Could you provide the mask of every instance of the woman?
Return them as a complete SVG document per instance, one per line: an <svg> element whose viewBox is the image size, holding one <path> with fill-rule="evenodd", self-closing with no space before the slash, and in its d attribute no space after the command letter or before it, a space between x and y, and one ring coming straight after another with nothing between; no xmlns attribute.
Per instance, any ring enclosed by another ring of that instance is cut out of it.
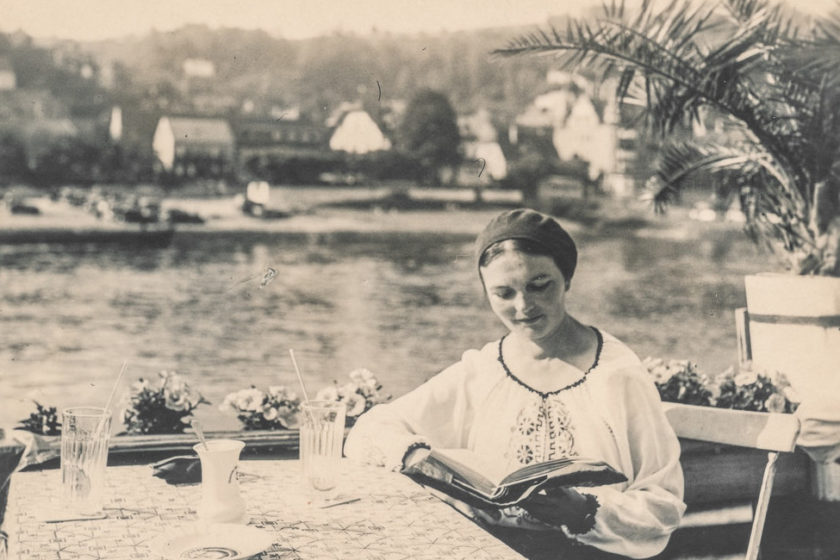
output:
<svg viewBox="0 0 840 560"><path fill-rule="evenodd" d="M413 470L433 448L468 448L511 471L525 464L571 455L603 460L627 476L627 483L583 489L570 489L531 497L520 506L494 512L471 510L474 516L503 525L560 530L570 539L612 553L641 559L661 552L685 511L678 442L661 409L658 393L636 355L616 338L598 329L584 325L566 312L566 301L577 262L577 250L571 237L554 219L532 210L518 209L498 214L476 239L476 259L479 275L492 310L510 332L504 338L463 354L462 359L411 392L390 403L377 406L361 417L349 436L344 449L348 457L396 469Z"/></svg>

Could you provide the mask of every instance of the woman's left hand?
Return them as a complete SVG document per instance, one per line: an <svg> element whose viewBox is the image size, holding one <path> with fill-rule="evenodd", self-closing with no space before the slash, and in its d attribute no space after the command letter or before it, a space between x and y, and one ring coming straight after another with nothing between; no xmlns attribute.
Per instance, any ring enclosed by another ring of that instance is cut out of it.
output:
<svg viewBox="0 0 840 560"><path fill-rule="evenodd" d="M553 526L565 525L569 528L581 526L589 517L595 517L590 502L585 496L573 489L567 488L550 489L544 493L534 493L519 505L535 518L543 522Z"/></svg>

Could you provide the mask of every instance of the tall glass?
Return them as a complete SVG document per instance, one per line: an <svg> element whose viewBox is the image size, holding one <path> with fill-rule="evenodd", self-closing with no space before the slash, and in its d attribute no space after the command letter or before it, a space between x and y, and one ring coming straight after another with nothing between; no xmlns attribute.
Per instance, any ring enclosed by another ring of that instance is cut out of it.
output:
<svg viewBox="0 0 840 560"><path fill-rule="evenodd" d="M342 453L346 411L346 404L334 401L309 401L302 404L300 416L300 456L305 479L312 488L323 491L330 490L336 486Z"/></svg>
<svg viewBox="0 0 840 560"><path fill-rule="evenodd" d="M93 407L75 407L62 410L62 421L61 450L60 456L63 506L71 512L83 515L96 515L101 513L104 504L105 472L107 460L111 418L104 408Z"/></svg>

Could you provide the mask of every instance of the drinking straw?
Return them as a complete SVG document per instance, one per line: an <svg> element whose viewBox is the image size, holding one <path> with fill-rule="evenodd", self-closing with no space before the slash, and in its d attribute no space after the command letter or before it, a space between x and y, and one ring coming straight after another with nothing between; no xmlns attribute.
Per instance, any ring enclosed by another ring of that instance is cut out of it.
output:
<svg viewBox="0 0 840 560"><path fill-rule="evenodd" d="M201 444L203 444L205 449L209 450L209 449L201 424L197 419L191 420L191 424L200 441Z"/></svg>
<svg viewBox="0 0 840 560"><path fill-rule="evenodd" d="M124 360L117 378L112 389L105 407L106 412L110 410L112 403L114 397L119 386L121 380L127 368L127 362L128 361Z"/></svg>
<svg viewBox="0 0 840 560"><path fill-rule="evenodd" d="M304 399L304 402L307 406L309 403L309 399L302 376L300 369L295 358L293 349L289 349L290 356L301 387ZM314 412L307 407L304 407L309 417L313 424L315 424L315 419Z"/></svg>
<svg viewBox="0 0 840 560"><path fill-rule="evenodd" d="M106 418L110 417L111 413L110 413L113 400L119 386L122 378L127 368L127 361L124 360L118 375L105 406L103 416L97 426L95 433L95 438L98 438L101 431L103 429Z"/></svg>
<svg viewBox="0 0 840 560"><path fill-rule="evenodd" d="M295 357L293 349L290 349L289 351L293 365L299 381L305 401L308 405L309 401L307 393L302 376Z"/></svg>

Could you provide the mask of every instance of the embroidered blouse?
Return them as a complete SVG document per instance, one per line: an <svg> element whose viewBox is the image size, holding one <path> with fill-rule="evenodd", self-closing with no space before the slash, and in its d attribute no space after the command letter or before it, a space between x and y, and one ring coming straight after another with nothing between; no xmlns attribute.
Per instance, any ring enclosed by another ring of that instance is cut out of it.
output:
<svg viewBox="0 0 840 560"><path fill-rule="evenodd" d="M440 448L466 447L511 470L532 462L567 456L578 456L603 460L627 476L625 483L579 490L598 499L594 528L584 534L572 534L563 526L566 536L608 552L636 558L652 557L663 549L685 510L678 441L665 417L657 391L636 355L625 345L607 333L597 330L599 345L595 364L586 373L563 361L551 361L561 379L576 379L570 384L552 392L539 392L522 382L504 363L501 340L464 353L462 359L414 390L389 403L376 406L358 419L345 444L345 454L353 459L398 470L408 447L421 443ZM476 509L470 513L493 522L542 529L548 528L516 506L491 519Z"/></svg>

